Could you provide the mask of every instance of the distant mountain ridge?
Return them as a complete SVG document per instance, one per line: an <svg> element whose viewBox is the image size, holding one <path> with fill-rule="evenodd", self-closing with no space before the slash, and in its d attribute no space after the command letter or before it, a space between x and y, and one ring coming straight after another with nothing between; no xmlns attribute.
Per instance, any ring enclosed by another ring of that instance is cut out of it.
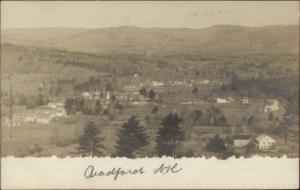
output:
<svg viewBox="0 0 300 190"><path fill-rule="evenodd" d="M217 25L201 29L179 28L145 28L129 26L125 26L109 28L92 29L76 28L44 28L22 29L7 29L1 31L1 43L9 43L17 45L49 48L86 53L99 54L140 54L151 55L155 54L164 55L180 54L187 55L193 55L209 53L216 54L241 55L254 53L265 54L298 54L299 50L299 37L298 26L294 25L280 25L256 27L250 27L231 25Z"/></svg>

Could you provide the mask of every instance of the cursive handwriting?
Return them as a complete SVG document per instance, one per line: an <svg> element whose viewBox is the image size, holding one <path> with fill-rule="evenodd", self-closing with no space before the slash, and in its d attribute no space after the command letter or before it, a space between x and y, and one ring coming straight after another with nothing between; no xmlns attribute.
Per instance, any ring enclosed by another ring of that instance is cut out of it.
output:
<svg viewBox="0 0 300 190"><path fill-rule="evenodd" d="M122 167L116 168L114 166L114 168L108 171L104 171L100 170L99 171L95 170L94 166L90 165L86 168L86 169L84 173L84 177L88 179L94 177L99 176L97 177L106 176L114 176L113 180L117 180L119 176L128 175L141 175L145 173L143 166L138 169L130 169L126 170L121 168Z"/></svg>
<svg viewBox="0 0 300 190"><path fill-rule="evenodd" d="M178 164L176 163L173 165L165 165L164 163L162 164L157 168L154 170L154 174L158 174L159 173L164 175L170 173L177 173L182 170L182 168L178 168Z"/></svg>
<svg viewBox="0 0 300 190"><path fill-rule="evenodd" d="M119 176L128 175L142 175L146 173L146 172L143 166L137 169L124 169L121 167L115 167L111 169L106 171L100 170L94 169L96 168L92 165L90 165L85 169L84 173L84 177L87 179L95 177L112 176L114 180L117 180ZM170 164L161 163L159 167L155 168L153 171L154 174L161 174L165 175L168 174L172 174L180 172L182 169L183 168L179 167L178 163Z"/></svg>

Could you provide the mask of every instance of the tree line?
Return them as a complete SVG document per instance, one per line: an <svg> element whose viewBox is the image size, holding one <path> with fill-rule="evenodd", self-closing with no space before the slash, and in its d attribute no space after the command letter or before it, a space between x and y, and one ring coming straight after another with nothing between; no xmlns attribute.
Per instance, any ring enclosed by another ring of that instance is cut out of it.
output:
<svg viewBox="0 0 300 190"><path fill-rule="evenodd" d="M81 113L85 115L98 115L103 114L105 115L109 113L109 112L113 112L114 113L116 111L121 112L123 109L123 105L119 103L114 95L111 96L111 101L110 103L106 105L106 109L101 103L100 100L85 100L81 98L68 98L66 99L64 108L65 108L67 114L70 115L77 113Z"/></svg>
<svg viewBox="0 0 300 190"><path fill-rule="evenodd" d="M121 127L121 130L118 136L118 140L116 142L116 152L111 155L114 157L122 157L135 158L144 155L145 149L148 144L149 146L149 138L146 133L146 129L141 125L139 120L135 116L131 116ZM178 154L177 149L179 142L184 140L183 130L181 129L180 124L183 120L175 113L170 113L164 117L161 124L162 126L159 130L157 134L155 151L157 156L171 156L175 158ZM101 136L101 130L97 126L95 122L88 122L84 128L83 133L79 139L79 145L77 148L77 152L82 156L104 156L103 152L104 148L103 144L104 140Z"/></svg>
<svg viewBox="0 0 300 190"><path fill-rule="evenodd" d="M110 156L115 157L122 157L133 158L145 156L146 148L150 142L145 127L141 125L139 120L135 116L131 116L127 121L123 123L115 145L116 151ZM184 120L175 113L170 113L162 119L161 126L157 133L155 151L155 155L159 157L168 156L175 158L183 156L192 156L193 153L180 152L179 147L180 143L184 141L184 133L180 125ZM101 135L101 130L97 126L95 122L88 122L84 128L83 134L79 137L79 145L76 153L82 156L105 156L103 143L105 140ZM206 149L220 156L232 155L226 147L226 143L230 143L228 139L223 139L218 136L220 135L216 135L211 138L207 144Z"/></svg>
<svg viewBox="0 0 300 190"><path fill-rule="evenodd" d="M192 123L193 125L206 126L218 126L223 127L228 126L227 120L223 112L218 108L212 106L203 111L201 110L194 110L191 114Z"/></svg>

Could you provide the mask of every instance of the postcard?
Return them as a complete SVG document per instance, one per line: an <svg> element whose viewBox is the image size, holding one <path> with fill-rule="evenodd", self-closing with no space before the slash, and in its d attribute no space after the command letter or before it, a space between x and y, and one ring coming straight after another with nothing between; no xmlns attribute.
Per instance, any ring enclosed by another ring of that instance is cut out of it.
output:
<svg viewBox="0 0 300 190"><path fill-rule="evenodd" d="M298 1L1 1L1 189L200 189L299 189L299 6Z"/></svg>

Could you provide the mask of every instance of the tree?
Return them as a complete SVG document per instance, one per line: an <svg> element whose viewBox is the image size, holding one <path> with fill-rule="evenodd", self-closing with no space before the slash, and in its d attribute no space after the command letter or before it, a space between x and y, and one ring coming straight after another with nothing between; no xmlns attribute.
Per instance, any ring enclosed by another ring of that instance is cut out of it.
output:
<svg viewBox="0 0 300 190"><path fill-rule="evenodd" d="M231 90L238 90L240 86L240 80L237 74L236 73L232 73L231 82Z"/></svg>
<svg viewBox="0 0 300 190"><path fill-rule="evenodd" d="M155 106L152 110L152 114L154 114L158 112L159 110L158 106Z"/></svg>
<svg viewBox="0 0 300 190"><path fill-rule="evenodd" d="M116 96L117 95L112 95L111 98L112 103L115 103L117 99Z"/></svg>
<svg viewBox="0 0 300 190"><path fill-rule="evenodd" d="M140 126L139 120L137 120L135 116L131 116L122 126L122 129L118 137L116 148L117 148L116 156L126 157L130 158L134 158L140 152L138 151L143 151L142 148L143 148L149 144L148 140L148 136L146 135L144 127Z"/></svg>
<svg viewBox="0 0 300 190"><path fill-rule="evenodd" d="M159 129L158 133L156 149L158 156L163 156L163 155L176 157L176 150L177 142L183 140L184 134L182 130L181 130L179 126L182 121L183 120L177 116L179 115L171 113L170 113L163 119L162 123L163 127Z"/></svg>
<svg viewBox="0 0 300 190"><path fill-rule="evenodd" d="M283 119L283 120L276 128L272 130L272 133L276 135L284 137L283 138L285 143L287 143L288 137L288 129L292 124L293 126L293 120L291 116L290 117L289 113L285 113Z"/></svg>
<svg viewBox="0 0 300 190"><path fill-rule="evenodd" d="M115 114L115 104L117 100L116 96L114 95L112 95L111 98L112 105L111 106L112 110L112 114Z"/></svg>
<svg viewBox="0 0 300 190"><path fill-rule="evenodd" d="M74 103L75 103L74 99L70 98L68 98L65 100L64 109L65 109L67 114L70 115L68 114L72 114L73 110Z"/></svg>
<svg viewBox="0 0 300 190"><path fill-rule="evenodd" d="M251 127L253 127L254 123L254 116L252 115L248 118L247 123L247 125Z"/></svg>
<svg viewBox="0 0 300 190"><path fill-rule="evenodd" d="M122 113L123 109L124 108L122 104L121 105L119 101L117 101L114 107L114 109L117 109L119 114Z"/></svg>
<svg viewBox="0 0 300 190"><path fill-rule="evenodd" d="M102 109L101 106L100 102L98 99L95 104L96 109L95 107L95 113L96 115L100 114Z"/></svg>
<svg viewBox="0 0 300 190"><path fill-rule="evenodd" d="M106 107L103 111L103 115L108 115L109 113L109 111Z"/></svg>
<svg viewBox="0 0 300 190"><path fill-rule="evenodd" d="M273 121L274 119L274 117L273 112L270 112L268 116L268 121Z"/></svg>
<svg viewBox="0 0 300 190"><path fill-rule="evenodd" d="M193 125L204 125L205 123L203 120L203 115L201 110L194 110L192 113L192 119Z"/></svg>
<svg viewBox="0 0 300 190"><path fill-rule="evenodd" d="M246 153L249 154L254 153L257 146L258 142L257 140L253 140L249 142L250 143L246 145Z"/></svg>
<svg viewBox="0 0 300 190"><path fill-rule="evenodd" d="M192 92L197 98L199 91L197 87L196 87L194 87L192 91Z"/></svg>
<svg viewBox="0 0 300 190"><path fill-rule="evenodd" d="M79 153L84 156L89 156L93 157L96 156L100 156L103 154L101 150L102 149L105 147L101 144L101 140L102 142L104 138L100 138L98 137L101 133L101 131L99 130L94 122L88 122L84 129L84 131L83 135L79 138L79 142L78 153Z"/></svg>
<svg viewBox="0 0 300 190"><path fill-rule="evenodd" d="M225 143L223 139L219 137L218 133L217 135L216 135L211 139L210 139L208 144L207 145L207 150L212 152L219 153L224 152L226 150Z"/></svg>
<svg viewBox="0 0 300 190"><path fill-rule="evenodd" d="M219 118L218 125L218 126L222 126L223 127L227 126L227 120L225 116L223 115Z"/></svg>
<svg viewBox="0 0 300 190"><path fill-rule="evenodd" d="M147 95L147 90L144 88L142 88L139 92L140 95L147 97L148 93Z"/></svg>
<svg viewBox="0 0 300 190"><path fill-rule="evenodd" d="M112 85L109 81L106 85L106 91L112 91L113 87L112 89Z"/></svg>
<svg viewBox="0 0 300 190"><path fill-rule="evenodd" d="M37 105L40 106L44 105L45 103L45 102L44 98L42 94L39 94L38 96Z"/></svg>
<svg viewBox="0 0 300 190"><path fill-rule="evenodd" d="M155 98L156 94L156 93L151 89L148 94L148 95L152 102Z"/></svg>
<svg viewBox="0 0 300 190"><path fill-rule="evenodd" d="M82 99L78 101L76 101L76 112L83 112L84 106L84 100Z"/></svg>
<svg viewBox="0 0 300 190"><path fill-rule="evenodd" d="M242 119L241 124L242 122L242 125L246 124L248 120L248 119L245 115Z"/></svg>

